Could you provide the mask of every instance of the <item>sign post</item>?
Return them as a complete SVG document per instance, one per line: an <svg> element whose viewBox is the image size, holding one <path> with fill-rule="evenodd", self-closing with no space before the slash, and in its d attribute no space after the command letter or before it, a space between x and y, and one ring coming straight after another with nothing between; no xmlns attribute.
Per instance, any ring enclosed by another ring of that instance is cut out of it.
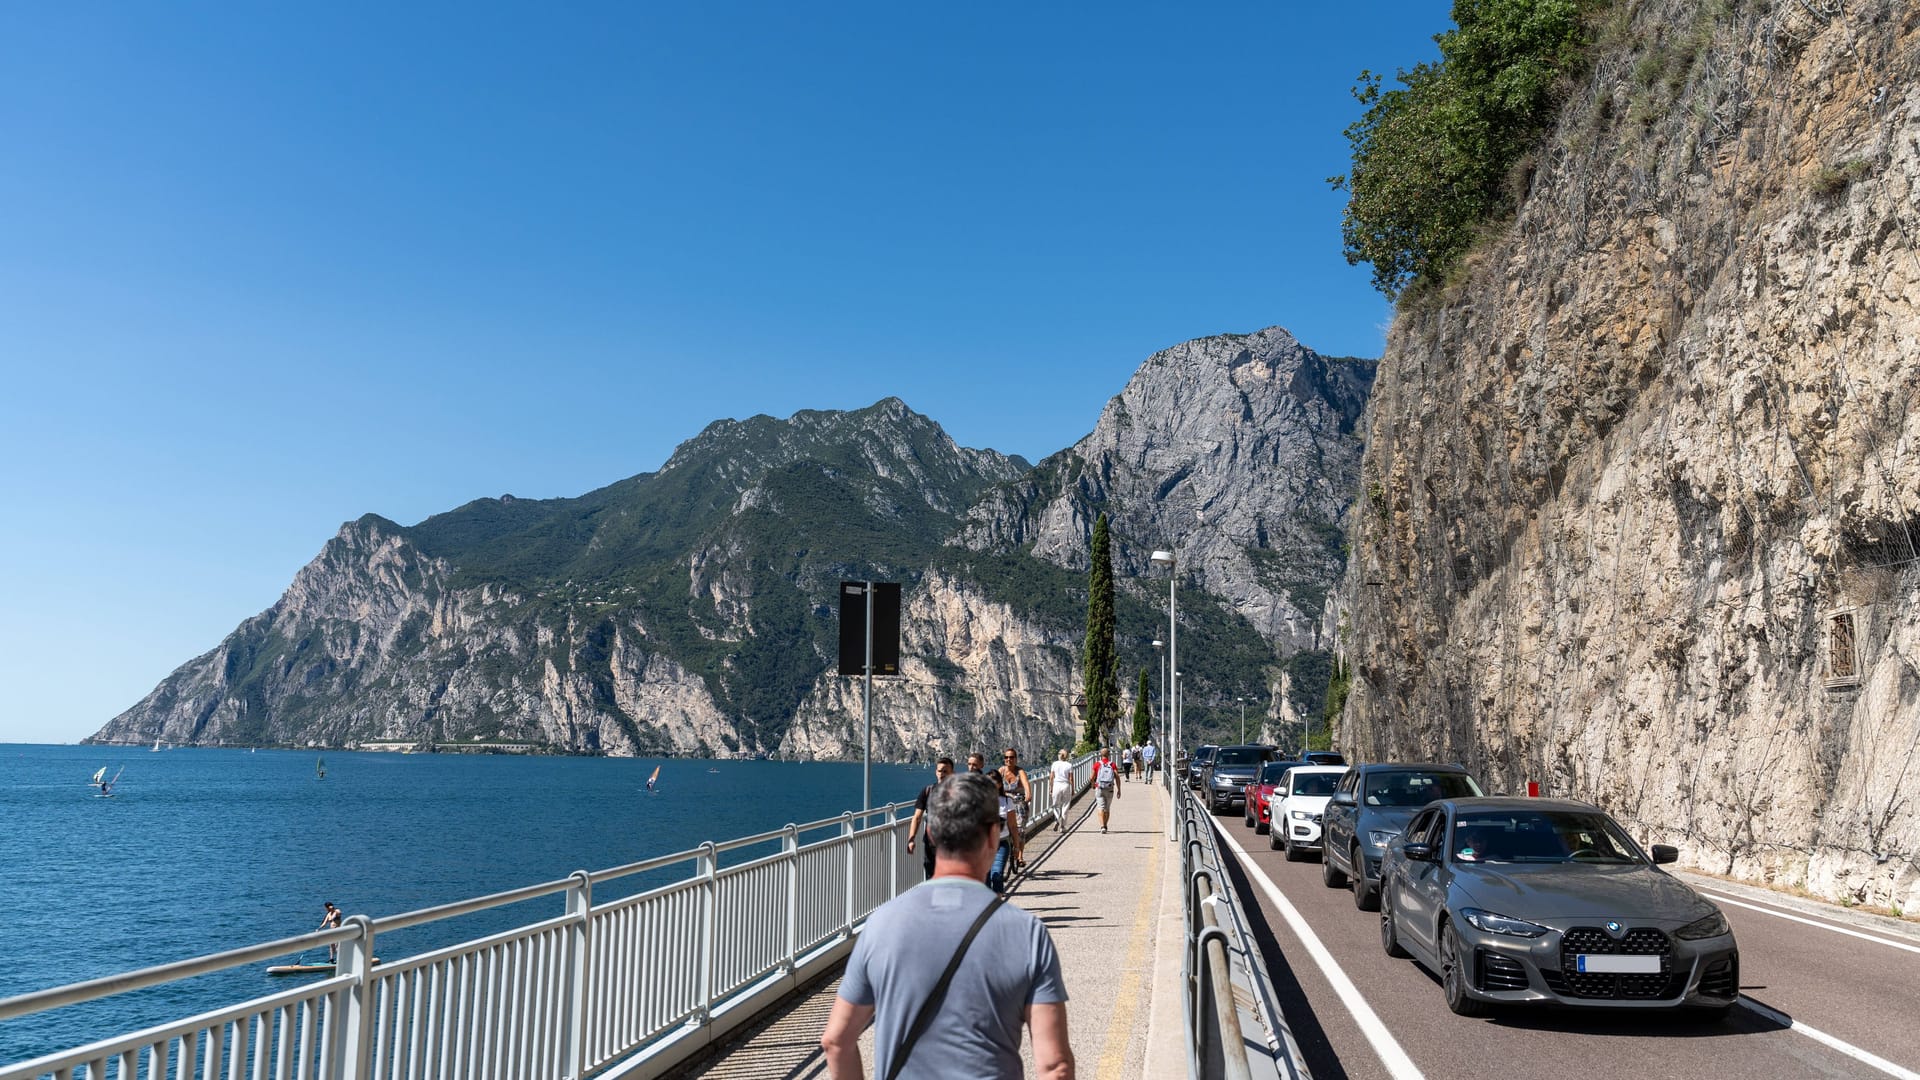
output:
<svg viewBox="0 0 1920 1080"><path fill-rule="evenodd" d="M872 805L871 784L872 685L874 674L898 675L900 670L900 584L866 581L842 581L841 586L839 672L842 676L864 676L863 697L863 774L862 811Z"/></svg>

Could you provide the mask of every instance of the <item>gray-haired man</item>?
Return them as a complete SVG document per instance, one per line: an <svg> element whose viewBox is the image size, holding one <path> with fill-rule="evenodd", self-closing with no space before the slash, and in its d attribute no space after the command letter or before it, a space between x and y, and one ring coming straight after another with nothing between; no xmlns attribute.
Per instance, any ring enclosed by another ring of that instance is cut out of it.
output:
<svg viewBox="0 0 1920 1080"><path fill-rule="evenodd" d="M871 1021L875 1030L875 1076L884 1077L968 928L995 897L983 884L1000 840L999 789L985 776L964 773L939 782L929 800L928 817L936 854L935 877L875 910L857 940L821 1041L832 1078L844 1080L865 1076L857 1039ZM1022 1077L1021 1025L1031 1027L1038 1075L1049 1080L1070 1080L1075 1075L1066 1017L1067 996L1058 958L1044 923L1018 907L1004 906L985 922L956 971L937 1015L914 1046L897 1076L902 1080L980 1074L980 1062L989 1061L988 1077Z"/></svg>

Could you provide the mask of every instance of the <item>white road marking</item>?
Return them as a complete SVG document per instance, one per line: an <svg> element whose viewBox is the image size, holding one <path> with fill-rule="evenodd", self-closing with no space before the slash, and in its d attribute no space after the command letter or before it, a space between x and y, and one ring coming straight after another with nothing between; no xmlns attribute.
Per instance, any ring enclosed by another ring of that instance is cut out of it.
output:
<svg viewBox="0 0 1920 1080"><path fill-rule="evenodd" d="M1920 946L1870 934L1791 914L1778 910L1702 890L1698 890L1715 901L1733 905L1837 933L1920 954Z"/></svg>
<svg viewBox="0 0 1920 1080"><path fill-rule="evenodd" d="M1862 1063L1901 1080L1920 1080L1920 1074L1905 1068L1803 1023L1743 995L1738 1000L1739 1004L1767 1019L1804 1035Z"/></svg>
<svg viewBox="0 0 1920 1080"><path fill-rule="evenodd" d="M1244 847L1224 828L1215 831L1239 857L1243 869L1268 897L1306 948L1369 1042L1395 1080L1424 1080L1421 1073L1312 930L1305 919L1264 872L1254 862Z"/></svg>

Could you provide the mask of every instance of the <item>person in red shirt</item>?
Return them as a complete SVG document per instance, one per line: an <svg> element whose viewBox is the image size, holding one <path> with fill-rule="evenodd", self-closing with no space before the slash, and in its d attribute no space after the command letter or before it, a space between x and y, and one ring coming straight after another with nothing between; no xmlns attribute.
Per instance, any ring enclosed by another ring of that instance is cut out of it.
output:
<svg viewBox="0 0 1920 1080"><path fill-rule="evenodd" d="M1095 763L1093 771L1102 831L1103 835L1108 832L1109 817L1112 800L1119 796L1119 778L1118 767L1112 756L1111 748L1103 748L1101 756Z"/></svg>

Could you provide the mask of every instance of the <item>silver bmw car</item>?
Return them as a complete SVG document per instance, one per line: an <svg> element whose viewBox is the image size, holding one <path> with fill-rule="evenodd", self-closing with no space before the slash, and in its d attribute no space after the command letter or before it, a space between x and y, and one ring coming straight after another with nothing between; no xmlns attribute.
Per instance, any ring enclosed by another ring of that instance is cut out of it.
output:
<svg viewBox="0 0 1920 1080"><path fill-rule="evenodd" d="M1528 798L1459 798L1430 803L1388 847L1381 871L1380 924L1382 944L1389 956L1414 958L1439 975L1448 1007L1460 1015L1481 1015L1494 1003L1544 1003L1609 1008L1692 1007L1722 1017L1737 1001L1740 963L1732 930L1718 908L1656 865L1677 861L1677 849L1660 844L1645 853L1605 811L1586 803Z"/></svg>

